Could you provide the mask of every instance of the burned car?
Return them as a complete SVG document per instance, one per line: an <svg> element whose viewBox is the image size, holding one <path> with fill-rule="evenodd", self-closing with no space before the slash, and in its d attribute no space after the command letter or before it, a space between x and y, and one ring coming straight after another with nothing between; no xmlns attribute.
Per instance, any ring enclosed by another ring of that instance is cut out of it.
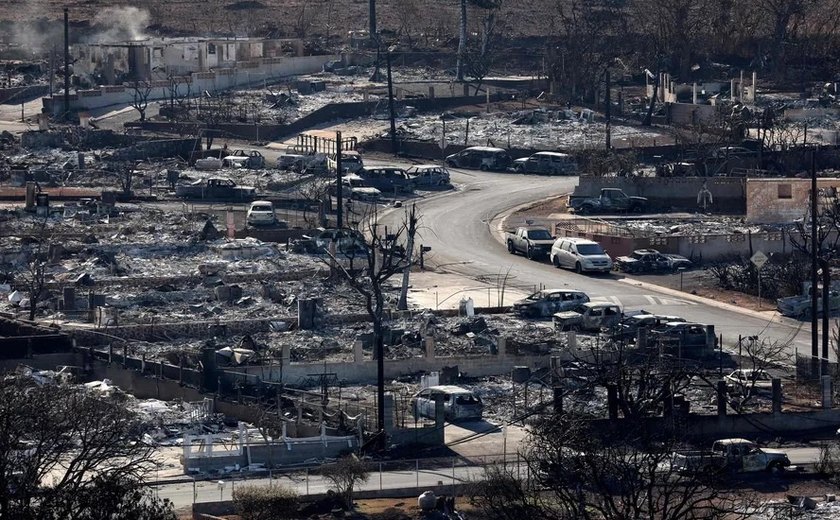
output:
<svg viewBox="0 0 840 520"><path fill-rule="evenodd" d="M534 293L526 298L518 301L513 304L513 308L516 313L522 316L534 318L541 317L548 317L557 312L575 309L580 305L590 301L589 296L583 292L578 290L558 289L546 289Z"/></svg>
<svg viewBox="0 0 840 520"><path fill-rule="evenodd" d="M627 256L621 256L614 259L614 265L617 270L628 273L647 273L675 271L692 267L692 262L682 255L661 253L654 249L640 249Z"/></svg>

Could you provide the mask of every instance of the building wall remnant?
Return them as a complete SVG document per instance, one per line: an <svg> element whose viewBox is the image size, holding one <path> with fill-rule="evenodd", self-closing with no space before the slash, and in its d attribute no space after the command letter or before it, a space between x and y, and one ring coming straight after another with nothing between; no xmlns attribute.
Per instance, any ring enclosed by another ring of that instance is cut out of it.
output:
<svg viewBox="0 0 840 520"><path fill-rule="evenodd" d="M800 178L753 178L747 180L746 189L747 206L746 219L747 223L779 224L790 223L805 217L808 212L811 188L811 180ZM820 197L836 197L837 190L840 186L840 178L817 178L817 184Z"/></svg>

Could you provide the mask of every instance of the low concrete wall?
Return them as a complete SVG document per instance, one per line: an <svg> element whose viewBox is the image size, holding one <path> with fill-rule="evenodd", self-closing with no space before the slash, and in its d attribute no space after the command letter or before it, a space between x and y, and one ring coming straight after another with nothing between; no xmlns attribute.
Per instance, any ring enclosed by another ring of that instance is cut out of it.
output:
<svg viewBox="0 0 840 520"><path fill-rule="evenodd" d="M652 248L665 253L673 253L685 256L696 263L712 262L737 256L748 258L758 250L766 254L777 253L787 254L792 251L787 235L782 231L772 231L755 234L743 233L636 237L612 235L608 233L578 232L556 227L554 232L558 236L568 236L583 237L597 242L614 257L628 255L637 249Z"/></svg>
<svg viewBox="0 0 840 520"><path fill-rule="evenodd" d="M713 199L712 210L719 212L731 212L744 213L746 209L746 182L745 178L727 177L611 177L581 176L577 187L574 192L574 196L599 196L601 188L621 188L627 195L647 197L651 205L657 208L691 210L698 209L697 197L704 184L712 194Z"/></svg>
<svg viewBox="0 0 840 520"><path fill-rule="evenodd" d="M354 500L360 500L394 498L409 498L414 499L426 491L432 491L437 496L462 496L466 488L465 484L414 487L402 488L394 488L379 490L362 490L354 491ZM226 516L236 514L235 506L233 501L219 501L215 502L205 502L193 504L192 508L193 520L215 520L220 516ZM304 495L305 500L313 502L327 498L327 493Z"/></svg>
<svg viewBox="0 0 840 520"><path fill-rule="evenodd" d="M319 72L326 63L339 58L333 55L273 58L249 61L249 68L218 69L214 72L196 72L187 77L193 93L200 93L204 91L214 92L251 85L261 85L266 81L271 81L279 78ZM70 95L70 110L75 111L85 111L117 105L130 105L134 99L135 89L128 84L115 86L105 86L95 89L78 91ZM170 84L168 80L152 82L148 100L168 99L170 95L169 88ZM63 110L63 97L59 96L53 98L47 97L43 98L44 108L55 116Z"/></svg>
<svg viewBox="0 0 840 520"><path fill-rule="evenodd" d="M49 92L49 85L35 85L33 86L29 86L13 87L0 89L0 104L18 104L43 96Z"/></svg>
<svg viewBox="0 0 840 520"><path fill-rule="evenodd" d="M711 415L689 415L676 420L676 431L694 440L710 440L728 437L737 437L771 439L777 436L792 435L799 435L810 432L834 430L840 422L840 409L828 409L802 412L735 414L723 416ZM622 419L613 420L604 419L595 421L595 431L616 431L639 427L634 421ZM661 417L648 418L650 428L665 430L665 419Z"/></svg>

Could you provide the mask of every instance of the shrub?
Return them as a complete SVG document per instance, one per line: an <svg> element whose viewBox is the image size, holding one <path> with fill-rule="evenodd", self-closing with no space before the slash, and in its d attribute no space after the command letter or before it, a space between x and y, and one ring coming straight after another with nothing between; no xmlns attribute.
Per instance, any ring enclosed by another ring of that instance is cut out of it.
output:
<svg viewBox="0 0 840 520"><path fill-rule="evenodd" d="M244 520L277 520L298 518L299 497L296 491L280 486L242 486L235 489L233 495L233 500L238 514Z"/></svg>

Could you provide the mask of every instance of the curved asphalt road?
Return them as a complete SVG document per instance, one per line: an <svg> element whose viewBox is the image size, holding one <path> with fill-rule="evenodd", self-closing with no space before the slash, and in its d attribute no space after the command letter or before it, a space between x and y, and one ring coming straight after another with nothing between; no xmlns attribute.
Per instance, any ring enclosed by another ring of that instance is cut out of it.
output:
<svg viewBox="0 0 840 520"><path fill-rule="evenodd" d="M577 177L551 177L450 169L457 190L433 195L417 202L422 216L422 244L433 247L426 261L439 269L496 284L499 277L508 274L508 284L525 288L536 286L577 288L586 292L595 300L612 301L622 304L625 310L643 309L656 313L681 316L691 321L714 324L718 334L722 334L725 346L737 344L738 335L759 335L770 340L790 342L790 352L797 350L804 355L810 352L810 324L764 313L759 313L630 280L619 275L581 275L555 268L546 262L535 262L518 255L510 255L497 237L500 220L506 212L518 206L549 197L571 192L577 183ZM395 212L387 217L395 224L398 217Z"/></svg>

